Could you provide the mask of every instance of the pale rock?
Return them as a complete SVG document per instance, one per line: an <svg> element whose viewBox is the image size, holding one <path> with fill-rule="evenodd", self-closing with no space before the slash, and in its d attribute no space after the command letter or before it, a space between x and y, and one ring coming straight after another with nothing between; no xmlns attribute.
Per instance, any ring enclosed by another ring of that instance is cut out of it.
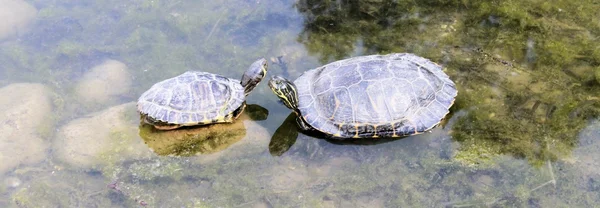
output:
<svg viewBox="0 0 600 208"><path fill-rule="evenodd" d="M22 34L28 31L31 25L34 21L37 14L37 9L25 1L21 0L0 0L0 41Z"/></svg>
<svg viewBox="0 0 600 208"><path fill-rule="evenodd" d="M112 107L102 111L94 113L72 121L60 128L53 144L54 154L55 158L76 168L100 168L109 164L114 164L122 161L139 159L151 157L153 154L138 135L139 115L136 111L135 104L136 103L132 102Z"/></svg>
<svg viewBox="0 0 600 208"><path fill-rule="evenodd" d="M84 75L75 88L75 92L82 102L88 104L109 104L112 102L116 102L118 97L127 93L128 93L131 88L132 81L132 77L128 71L127 66L122 62L114 60L108 60L96 66L91 69Z"/></svg>
<svg viewBox="0 0 600 208"><path fill-rule="evenodd" d="M41 137L38 132L48 125L51 120L52 105L50 98L50 92L44 85L28 83L13 84L0 88L0 120L0 174L18 166L36 163L42 161L46 156L45 152L48 146L47 140Z"/></svg>

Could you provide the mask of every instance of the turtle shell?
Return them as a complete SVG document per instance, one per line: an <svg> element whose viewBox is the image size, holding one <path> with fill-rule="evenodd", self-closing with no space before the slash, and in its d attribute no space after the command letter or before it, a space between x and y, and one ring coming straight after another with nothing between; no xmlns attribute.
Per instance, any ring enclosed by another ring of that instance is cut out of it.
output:
<svg viewBox="0 0 600 208"><path fill-rule="evenodd" d="M392 137L405 136L424 132L436 126L448 112L454 101L457 92L455 85L443 71L442 67L427 59L409 53L395 53L397 54L361 56L338 61L307 71L293 83L297 86L298 100L298 109L306 124L317 130L335 137L351 138Z"/></svg>
<svg viewBox="0 0 600 208"><path fill-rule="evenodd" d="M245 100L244 90L239 80L227 78L222 76L206 72L192 71L188 71L178 76L156 83L148 90L141 95L138 101L137 107L139 112L146 115L155 121L163 122L167 124L175 124L186 126L227 122L231 122L235 116L234 112L242 106Z"/></svg>

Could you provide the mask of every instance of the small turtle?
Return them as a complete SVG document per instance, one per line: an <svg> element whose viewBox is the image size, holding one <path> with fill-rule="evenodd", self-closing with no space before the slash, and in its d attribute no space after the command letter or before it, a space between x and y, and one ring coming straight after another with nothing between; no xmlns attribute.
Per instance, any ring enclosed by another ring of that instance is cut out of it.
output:
<svg viewBox="0 0 600 208"><path fill-rule="evenodd" d="M395 137L407 136L427 131L439 124L448 112L454 102L457 92L455 85L443 71L441 67L428 59L407 53L396 53L385 55L374 55L355 57L334 62L305 72L293 83L286 79L275 75L269 82L269 86L285 105L297 114L297 123L301 130L306 131L320 132L333 138L362 138Z"/></svg>
<svg viewBox="0 0 600 208"><path fill-rule="evenodd" d="M267 61L262 58L253 63L243 75L241 81L206 72L194 71L188 71L180 75L160 82L155 84L148 90L141 95L137 104L137 108L141 115L143 121L151 125L160 130L169 130L178 128L184 126L204 125L218 123L231 123L242 113L246 105L245 98L257 85L267 73Z"/></svg>

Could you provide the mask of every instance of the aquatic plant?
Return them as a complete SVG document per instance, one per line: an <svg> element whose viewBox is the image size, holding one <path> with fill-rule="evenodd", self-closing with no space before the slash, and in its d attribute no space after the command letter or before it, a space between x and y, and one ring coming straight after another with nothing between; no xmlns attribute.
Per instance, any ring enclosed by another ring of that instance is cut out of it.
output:
<svg viewBox="0 0 600 208"><path fill-rule="evenodd" d="M453 138L463 145L455 158L472 166L499 154L508 154L526 158L537 164L566 155L576 146L577 134L585 125L588 119L600 116L597 93L600 87L594 80L594 69L600 65L598 53L600 45L593 37L600 35L600 27L597 23L599 6L591 1L575 2L560 1L546 2L533 0L492 2L472 1L451 2L447 1L340 1L314 1L306 0L296 2L296 7L305 17L304 30L298 37L298 41L304 43L311 54L320 56L323 63L349 56L355 53L362 54L397 52L412 52L438 61L446 66L446 70L457 83L460 91L454 109L468 112L453 126Z"/></svg>
<svg viewBox="0 0 600 208"><path fill-rule="evenodd" d="M201 163L189 158L154 157L139 159L125 159L116 155L129 150L122 142L136 139L137 116L126 116L131 126L113 129L109 136L115 147L101 154L104 165L94 170L77 170L47 181L31 180L49 174L45 172L27 171L27 167L20 167L12 172L32 184L11 194L11 201L26 206L65 205L83 201L92 206L168 206L183 205L191 207L279 206L332 206L377 205L393 207L422 206L592 206L598 203L598 183L591 174L578 172L577 163L566 158L578 144L577 138L582 128L599 115L600 55L598 15L599 5L592 0L575 1L455 1L439 0L417 1L399 0L323 1L301 0L294 5L304 20L289 11L290 1L267 2L243 1L196 2L192 1L133 1L126 4L115 0L69 3L58 1L31 0L39 9L39 21L30 33L18 40L3 43L0 49L1 77L10 80L46 83L56 91L56 123L64 122L104 106L80 106L71 92L73 84L85 71L107 58L118 59L126 64L138 83L123 100L130 101L155 82L190 69L200 69L236 78L256 56L283 55L277 50L295 40L304 45L311 58L289 63L289 76L298 76L305 69L319 65L312 60L312 56L320 58L321 64L353 55L396 52L412 52L438 61L457 83L460 91L453 111L456 120L450 126L452 139L415 137L347 152L341 156L313 138L292 139L296 154L287 154L275 150L276 159L266 152L267 144L244 153ZM277 108L271 93L266 91L253 98L270 109ZM268 122L287 117L287 111L271 112ZM294 23L304 21L302 31L295 38ZM502 154L526 159L537 165L534 169L528 164ZM72 188L59 188L49 181L69 183ZM53 125L38 130L48 137ZM77 184L88 184L91 178L96 180L91 189ZM587 151L597 151L596 142ZM72 179L83 174L91 177ZM94 190L80 195L81 190Z"/></svg>

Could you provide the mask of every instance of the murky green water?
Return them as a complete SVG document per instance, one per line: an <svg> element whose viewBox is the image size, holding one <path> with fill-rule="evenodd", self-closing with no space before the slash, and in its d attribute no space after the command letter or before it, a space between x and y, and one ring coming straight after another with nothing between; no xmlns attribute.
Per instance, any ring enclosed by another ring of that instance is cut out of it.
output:
<svg viewBox="0 0 600 208"><path fill-rule="evenodd" d="M0 207L409 207L594 207L600 204L600 63L600 4L591 0L567 1L392 1L242 1L130 1L102 0L85 2L29 0L1 0L0 15L6 20L0 26L0 142ZM459 89L458 96L445 125L433 129L430 133L394 140L328 141L297 133L289 110L280 104L264 82L253 91L246 102L253 104L236 124L162 135L140 125L133 102L154 83L194 69L239 78L251 62L262 56L270 60L269 75L281 75L294 79L307 70L332 61L353 56L393 52L411 52L442 64Z"/></svg>

